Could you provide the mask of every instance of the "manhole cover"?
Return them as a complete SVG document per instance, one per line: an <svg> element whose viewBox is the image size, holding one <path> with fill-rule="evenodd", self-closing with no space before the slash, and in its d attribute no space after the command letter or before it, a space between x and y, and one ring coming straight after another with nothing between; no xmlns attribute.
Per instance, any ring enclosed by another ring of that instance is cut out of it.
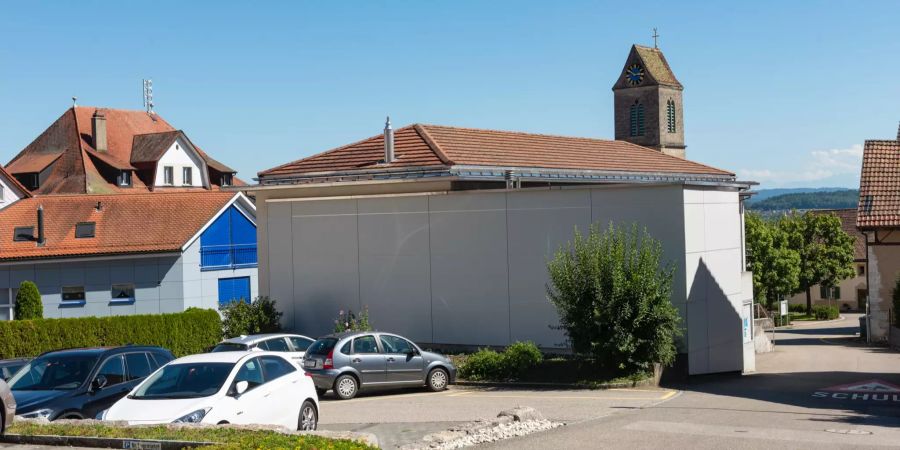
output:
<svg viewBox="0 0 900 450"><path fill-rule="evenodd" d="M873 433L868 431L851 429L827 429L824 431L831 433L841 434L856 435L870 435Z"/></svg>

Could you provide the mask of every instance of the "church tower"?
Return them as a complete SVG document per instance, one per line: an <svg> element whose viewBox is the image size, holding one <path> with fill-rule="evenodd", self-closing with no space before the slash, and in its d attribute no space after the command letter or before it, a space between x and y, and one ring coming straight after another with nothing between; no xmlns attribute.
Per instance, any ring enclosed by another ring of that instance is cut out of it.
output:
<svg viewBox="0 0 900 450"><path fill-rule="evenodd" d="M685 158L685 154L682 93L684 88L675 77L660 49L633 45L622 71L612 88L614 93L615 139L621 140L656 149L669 155Z"/></svg>

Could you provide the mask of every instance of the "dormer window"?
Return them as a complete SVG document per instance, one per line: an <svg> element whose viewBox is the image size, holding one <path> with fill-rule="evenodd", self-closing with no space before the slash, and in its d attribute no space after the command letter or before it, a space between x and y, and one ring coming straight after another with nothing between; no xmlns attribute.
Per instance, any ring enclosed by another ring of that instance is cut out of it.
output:
<svg viewBox="0 0 900 450"><path fill-rule="evenodd" d="M83 238L91 238L95 237L95 222L81 222L76 224L75 233L75 237L80 239Z"/></svg>
<svg viewBox="0 0 900 450"><path fill-rule="evenodd" d="M191 186L192 184L192 168L190 167L183 167L183 171L182 184L185 186Z"/></svg>
<svg viewBox="0 0 900 450"><path fill-rule="evenodd" d="M132 175L130 170L121 170L117 178L117 182L118 186L123 187L132 187Z"/></svg>
<svg viewBox="0 0 900 450"><path fill-rule="evenodd" d="M15 178L25 187L30 190L35 190L39 188L39 173L25 173L23 174L14 174Z"/></svg>
<svg viewBox="0 0 900 450"><path fill-rule="evenodd" d="M228 186L232 186L233 184L233 174L229 173L223 173L221 177L221 186L225 187Z"/></svg>
<svg viewBox="0 0 900 450"><path fill-rule="evenodd" d="M164 176L163 183L166 185L170 185L168 186L174 185L174 168L171 166L165 166L163 171Z"/></svg>

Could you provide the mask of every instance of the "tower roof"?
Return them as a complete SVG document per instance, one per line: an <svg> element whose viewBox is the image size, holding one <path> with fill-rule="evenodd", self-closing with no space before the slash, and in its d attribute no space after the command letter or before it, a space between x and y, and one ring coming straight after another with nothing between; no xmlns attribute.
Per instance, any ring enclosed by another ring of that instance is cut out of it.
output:
<svg viewBox="0 0 900 450"><path fill-rule="evenodd" d="M679 89L683 89L682 84L677 80L662 51L658 48L641 46L635 44L632 47L625 65L626 70L631 64L640 64L649 76L648 80L641 84L642 86L651 85L661 85L674 87ZM626 85L621 75L613 87L614 90L631 86Z"/></svg>

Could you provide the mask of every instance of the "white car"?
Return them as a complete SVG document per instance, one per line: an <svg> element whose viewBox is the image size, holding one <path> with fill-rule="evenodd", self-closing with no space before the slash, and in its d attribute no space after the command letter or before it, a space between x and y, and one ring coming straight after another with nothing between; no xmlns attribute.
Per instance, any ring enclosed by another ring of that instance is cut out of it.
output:
<svg viewBox="0 0 900 450"><path fill-rule="evenodd" d="M278 425L293 430L315 430L317 426L319 405L312 378L282 354L271 352L254 351L250 352L227 352L193 355L177 359L160 368L100 416L104 420L127 422L132 425L141 424L186 423Z"/></svg>
<svg viewBox="0 0 900 450"><path fill-rule="evenodd" d="M285 356L289 356L296 364L301 365L306 350L315 340L306 336L293 334L271 333L273 334L266 334L243 335L222 341L210 350L211 353L234 351L263 350L263 351L284 352Z"/></svg>

